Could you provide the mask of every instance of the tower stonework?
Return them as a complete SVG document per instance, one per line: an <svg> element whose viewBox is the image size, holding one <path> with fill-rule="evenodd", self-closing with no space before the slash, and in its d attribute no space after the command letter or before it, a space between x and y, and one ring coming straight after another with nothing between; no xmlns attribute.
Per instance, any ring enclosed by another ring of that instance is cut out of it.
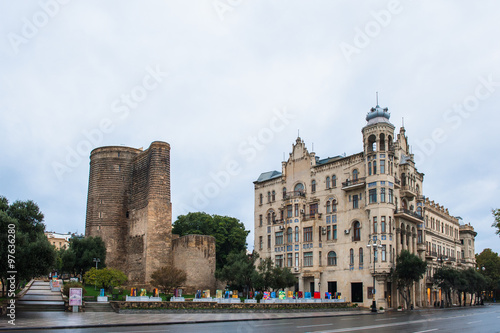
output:
<svg viewBox="0 0 500 333"><path fill-rule="evenodd" d="M106 266L121 270L128 275L130 285L139 286L148 285L151 279L151 274L160 267L174 265L172 250L172 213L170 183L170 147L168 143L155 141L146 150L116 146L95 148L91 153L86 222L86 236L100 236L106 244L107 251ZM211 244L209 252L215 268L215 244ZM184 262L180 268L188 270L191 266ZM211 267L211 258L207 258L205 264Z"/></svg>

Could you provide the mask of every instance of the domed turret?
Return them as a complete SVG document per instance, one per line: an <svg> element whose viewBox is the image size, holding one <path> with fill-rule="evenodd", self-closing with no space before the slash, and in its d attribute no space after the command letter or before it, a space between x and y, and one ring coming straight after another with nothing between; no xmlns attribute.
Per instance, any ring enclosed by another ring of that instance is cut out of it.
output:
<svg viewBox="0 0 500 333"><path fill-rule="evenodd" d="M381 108L378 104L376 107L372 108L366 117L366 121L368 122L368 125L380 122L385 122L389 123L390 115L389 111L388 113L388 108Z"/></svg>

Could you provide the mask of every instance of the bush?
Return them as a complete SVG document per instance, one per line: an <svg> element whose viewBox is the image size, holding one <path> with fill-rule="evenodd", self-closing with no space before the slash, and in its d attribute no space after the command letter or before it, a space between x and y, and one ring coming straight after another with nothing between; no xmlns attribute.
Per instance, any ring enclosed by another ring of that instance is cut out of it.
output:
<svg viewBox="0 0 500 333"><path fill-rule="evenodd" d="M255 300L256 299L259 304L260 302L263 297L263 293L259 293L255 296Z"/></svg>
<svg viewBox="0 0 500 333"><path fill-rule="evenodd" d="M82 283L76 282L68 282L64 284L63 289L63 294L68 297L69 297L69 292L70 288L82 288L82 292L84 296L86 294L86 290L84 287Z"/></svg>

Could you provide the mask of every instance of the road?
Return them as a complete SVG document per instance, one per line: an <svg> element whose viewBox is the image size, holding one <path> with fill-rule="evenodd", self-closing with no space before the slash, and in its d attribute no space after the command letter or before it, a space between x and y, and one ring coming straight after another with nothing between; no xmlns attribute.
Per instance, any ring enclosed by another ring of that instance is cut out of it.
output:
<svg viewBox="0 0 500 333"><path fill-rule="evenodd" d="M302 318L282 320L264 320L210 323L204 324L159 325L130 326L114 327L50 330L50 332L104 332L110 333L169 332L195 333L208 332L232 332L253 333L282 332L286 333L299 332L329 333L340 332L413 332L417 333L432 332L455 332L459 331L472 332L500 332L500 304L481 307L473 307L449 309L435 309L406 312L393 312L382 314L313 318ZM48 330L38 330L35 332L49 332ZM16 332L33 332L33 330L21 331Z"/></svg>

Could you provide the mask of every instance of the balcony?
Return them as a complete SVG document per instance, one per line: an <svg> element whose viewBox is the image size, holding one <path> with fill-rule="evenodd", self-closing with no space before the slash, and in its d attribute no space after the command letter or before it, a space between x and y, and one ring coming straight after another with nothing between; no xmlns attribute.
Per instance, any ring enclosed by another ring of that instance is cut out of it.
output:
<svg viewBox="0 0 500 333"><path fill-rule="evenodd" d="M280 220L274 220L272 223L273 225L282 224L284 223L284 220L282 219L278 219Z"/></svg>
<svg viewBox="0 0 500 333"><path fill-rule="evenodd" d="M322 215L322 213L314 213L312 214L303 214L303 221L319 219L321 219Z"/></svg>
<svg viewBox="0 0 500 333"><path fill-rule="evenodd" d="M406 197L411 200L412 199L417 195L415 188L413 188L407 185L403 185L400 190L400 193L401 197Z"/></svg>
<svg viewBox="0 0 500 333"><path fill-rule="evenodd" d="M305 197L305 192L303 191L290 191L292 192L287 192L283 199L284 200L288 200L292 198L303 197Z"/></svg>
<svg viewBox="0 0 500 333"><path fill-rule="evenodd" d="M343 182L342 185L342 190L348 191L357 189L362 188L365 186L366 182L366 177L362 177L354 180L346 180L346 182Z"/></svg>
<svg viewBox="0 0 500 333"><path fill-rule="evenodd" d="M431 260L435 258L436 256L437 258L437 254L436 252L432 252L426 251L426 259L430 259Z"/></svg>
<svg viewBox="0 0 500 333"><path fill-rule="evenodd" d="M396 209L394 213L395 217L401 217L414 222L416 223L420 223L424 220L423 216L420 215L414 212L407 209L401 208L397 209Z"/></svg>

